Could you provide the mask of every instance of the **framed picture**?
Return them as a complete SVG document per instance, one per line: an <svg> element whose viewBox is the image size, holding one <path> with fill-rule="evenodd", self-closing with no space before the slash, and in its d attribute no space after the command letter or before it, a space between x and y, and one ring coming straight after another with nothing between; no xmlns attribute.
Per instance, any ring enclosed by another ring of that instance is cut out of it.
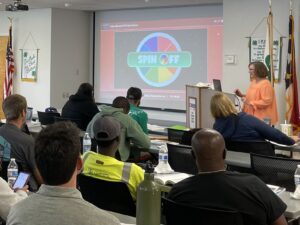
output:
<svg viewBox="0 0 300 225"><path fill-rule="evenodd" d="M36 82L37 78L38 60L38 50L36 49L22 49L22 65L21 80L24 81L32 82Z"/></svg>

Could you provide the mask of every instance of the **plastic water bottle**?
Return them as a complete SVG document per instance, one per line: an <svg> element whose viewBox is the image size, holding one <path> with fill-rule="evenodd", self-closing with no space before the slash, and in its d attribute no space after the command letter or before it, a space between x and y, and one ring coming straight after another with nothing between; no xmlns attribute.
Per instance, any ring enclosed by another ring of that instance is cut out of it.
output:
<svg viewBox="0 0 300 225"><path fill-rule="evenodd" d="M300 199L300 165L297 165L297 168L294 175L295 189L294 195L297 196L299 196Z"/></svg>
<svg viewBox="0 0 300 225"><path fill-rule="evenodd" d="M153 171L154 171L153 167L151 163L147 163L144 176L144 180L138 185L137 189L137 193L136 216L136 224L139 225L160 225L161 205L161 192L159 187L154 180L154 175Z"/></svg>
<svg viewBox="0 0 300 225"><path fill-rule="evenodd" d="M168 149L166 144L160 146L159 153L159 161L157 167L155 168L155 172L160 173L169 173L174 172L171 168L168 162Z"/></svg>
<svg viewBox="0 0 300 225"><path fill-rule="evenodd" d="M84 137L83 138L83 154L87 151L91 150L91 139L89 135L89 133L85 133Z"/></svg>
<svg viewBox="0 0 300 225"><path fill-rule="evenodd" d="M15 160L15 158L11 158L10 162L7 169L7 173L8 183L10 187L14 187L13 186L18 176L18 166Z"/></svg>

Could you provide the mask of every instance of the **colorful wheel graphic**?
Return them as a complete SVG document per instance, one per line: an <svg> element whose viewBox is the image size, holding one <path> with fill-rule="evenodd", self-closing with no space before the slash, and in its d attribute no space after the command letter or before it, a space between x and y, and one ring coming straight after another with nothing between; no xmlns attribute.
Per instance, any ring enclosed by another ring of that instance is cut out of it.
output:
<svg viewBox="0 0 300 225"><path fill-rule="evenodd" d="M175 39L171 36L165 33L160 32L156 32L148 35L141 41L136 50L136 52L128 53L128 65L131 67L135 67L140 77L148 84L155 87L163 87L168 85L175 81L179 75L181 71L182 67L189 67L191 64L191 56L189 52L182 52L181 48Z"/></svg>

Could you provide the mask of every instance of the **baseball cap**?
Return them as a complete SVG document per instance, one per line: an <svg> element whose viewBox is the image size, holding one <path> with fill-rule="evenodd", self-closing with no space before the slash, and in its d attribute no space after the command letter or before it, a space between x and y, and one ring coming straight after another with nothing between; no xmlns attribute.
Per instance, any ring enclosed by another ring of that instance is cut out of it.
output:
<svg viewBox="0 0 300 225"><path fill-rule="evenodd" d="M121 124L111 116L104 116L106 117L101 117L99 118L95 121L93 126L94 136L95 139L101 141L109 141L114 139L120 135L121 129Z"/></svg>

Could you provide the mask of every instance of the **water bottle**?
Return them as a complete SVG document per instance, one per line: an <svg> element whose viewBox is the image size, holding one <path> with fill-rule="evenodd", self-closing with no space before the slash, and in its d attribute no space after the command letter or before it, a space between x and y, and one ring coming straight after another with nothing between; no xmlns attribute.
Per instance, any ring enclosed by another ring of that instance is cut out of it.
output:
<svg viewBox="0 0 300 225"><path fill-rule="evenodd" d="M295 189L294 195L299 197L300 199L300 165L297 165L297 168L294 175Z"/></svg>
<svg viewBox="0 0 300 225"><path fill-rule="evenodd" d="M155 169L156 172L159 173L169 173L174 172L171 168L168 162L168 149L166 144L160 146L159 153L159 159L157 167Z"/></svg>
<svg viewBox="0 0 300 225"><path fill-rule="evenodd" d="M89 133L85 133L84 137L83 138L83 154L87 151L91 150L91 139L89 135Z"/></svg>
<svg viewBox="0 0 300 225"><path fill-rule="evenodd" d="M161 193L160 189L158 185L154 180L154 175L153 171L154 171L153 167L151 163L147 163L144 176L144 180L139 184L137 188L136 221L136 225L160 225L161 205Z"/></svg>
<svg viewBox="0 0 300 225"><path fill-rule="evenodd" d="M11 158L10 162L7 169L7 173L8 183L10 187L14 187L13 186L18 176L18 166L15 160L15 158Z"/></svg>

